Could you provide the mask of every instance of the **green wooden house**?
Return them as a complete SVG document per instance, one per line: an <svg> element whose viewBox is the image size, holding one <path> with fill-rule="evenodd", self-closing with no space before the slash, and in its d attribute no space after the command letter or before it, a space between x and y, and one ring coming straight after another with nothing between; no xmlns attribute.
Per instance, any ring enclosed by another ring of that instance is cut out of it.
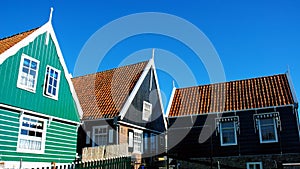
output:
<svg viewBox="0 0 300 169"><path fill-rule="evenodd" d="M76 94L71 81L71 77L68 71L54 31L51 22L51 14L48 22L41 27L11 36L6 38L0 39L0 138L0 168L20 168L49 167L52 163L61 164L73 162L76 157L77 135L77 130L80 122L81 110Z"/></svg>

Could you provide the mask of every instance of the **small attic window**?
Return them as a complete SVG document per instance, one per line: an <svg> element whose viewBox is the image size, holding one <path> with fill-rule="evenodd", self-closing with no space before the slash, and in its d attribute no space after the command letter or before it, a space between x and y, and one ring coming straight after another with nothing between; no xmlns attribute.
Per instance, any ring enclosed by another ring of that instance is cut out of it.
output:
<svg viewBox="0 0 300 169"><path fill-rule="evenodd" d="M24 54L22 54L20 63L18 79L17 83L17 87L22 89L27 90L31 92L35 92L36 88L37 80L38 75L39 61L35 59Z"/></svg>
<svg viewBox="0 0 300 169"><path fill-rule="evenodd" d="M152 104L146 101L144 101L143 104L143 109L142 120L147 121L149 121L152 113Z"/></svg>
<svg viewBox="0 0 300 169"><path fill-rule="evenodd" d="M60 70L58 70L50 66L47 66L46 71L45 78L44 91L44 95L46 96L57 100L58 98L59 85L60 77Z"/></svg>

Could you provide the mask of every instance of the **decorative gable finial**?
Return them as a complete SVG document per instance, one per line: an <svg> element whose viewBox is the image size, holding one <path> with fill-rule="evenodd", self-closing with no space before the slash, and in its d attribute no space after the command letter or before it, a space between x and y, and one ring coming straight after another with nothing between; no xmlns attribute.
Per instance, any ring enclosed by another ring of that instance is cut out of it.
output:
<svg viewBox="0 0 300 169"><path fill-rule="evenodd" d="M155 48L153 48L152 51L152 58L154 61L155 52Z"/></svg>
<svg viewBox="0 0 300 169"><path fill-rule="evenodd" d="M49 22L52 22L52 18L53 10L54 10L52 6L50 9Z"/></svg>

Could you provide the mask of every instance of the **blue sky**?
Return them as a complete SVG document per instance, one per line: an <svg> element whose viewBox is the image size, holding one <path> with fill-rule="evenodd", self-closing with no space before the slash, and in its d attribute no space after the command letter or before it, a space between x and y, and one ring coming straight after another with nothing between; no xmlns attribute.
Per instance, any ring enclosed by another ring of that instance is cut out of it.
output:
<svg viewBox="0 0 300 169"><path fill-rule="evenodd" d="M205 34L216 50L223 66L227 81L285 73L289 67L298 98L300 94L300 69L298 59L300 55L300 2L296 0L292 1L273 0L267 1L229 1L213 0L205 1L201 0L187 1L170 0L160 1L156 0L146 1L133 0L89 1L40 1L36 0L24 1L2 1L0 13L1 24L0 29L0 38L5 37L43 25L48 20L50 7L54 7L53 20L53 25L69 70L73 72L77 59L84 45L95 32L112 21L131 14L147 12L157 12L169 14L182 18L195 26ZM176 81L178 87L207 84L212 82L204 65L196 54L185 44L176 39L161 35L153 34L140 34L123 40L112 47L101 62L98 70L104 70L120 66L126 61L132 63L151 58L151 48L157 48L155 57L162 94L166 105L172 88L172 79ZM174 70L186 71L182 69L190 70L195 77L195 81L188 79L190 77L183 75L174 77ZM170 66L166 69L160 70L163 66L173 61L167 58L179 59L186 67ZM187 36L193 36L186 32L181 32ZM119 31L125 31L121 26ZM174 30L179 28L169 28ZM131 24L132 28L136 26Z"/></svg>

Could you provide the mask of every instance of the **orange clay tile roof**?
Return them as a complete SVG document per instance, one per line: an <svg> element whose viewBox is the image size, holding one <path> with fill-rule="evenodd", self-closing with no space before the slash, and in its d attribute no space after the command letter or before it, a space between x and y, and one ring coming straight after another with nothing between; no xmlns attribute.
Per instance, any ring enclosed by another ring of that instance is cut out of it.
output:
<svg viewBox="0 0 300 169"><path fill-rule="evenodd" d="M4 53L7 50L25 38L39 28L36 28L22 33L21 33L8 37L1 39L0 40L0 54Z"/></svg>
<svg viewBox="0 0 300 169"><path fill-rule="evenodd" d="M207 85L186 88L176 89L170 110L169 117L174 117L178 116L191 115L204 114L214 112L219 112L234 111L258 108L269 107L294 104L294 102L287 78L285 74L250 79Z"/></svg>
<svg viewBox="0 0 300 169"><path fill-rule="evenodd" d="M146 66L148 62L140 62L140 63L113 69L84 76L78 77L72 79L79 101L83 111L83 115L82 120L90 120L104 118L112 118L118 116L126 100L130 94L137 82Z"/></svg>

